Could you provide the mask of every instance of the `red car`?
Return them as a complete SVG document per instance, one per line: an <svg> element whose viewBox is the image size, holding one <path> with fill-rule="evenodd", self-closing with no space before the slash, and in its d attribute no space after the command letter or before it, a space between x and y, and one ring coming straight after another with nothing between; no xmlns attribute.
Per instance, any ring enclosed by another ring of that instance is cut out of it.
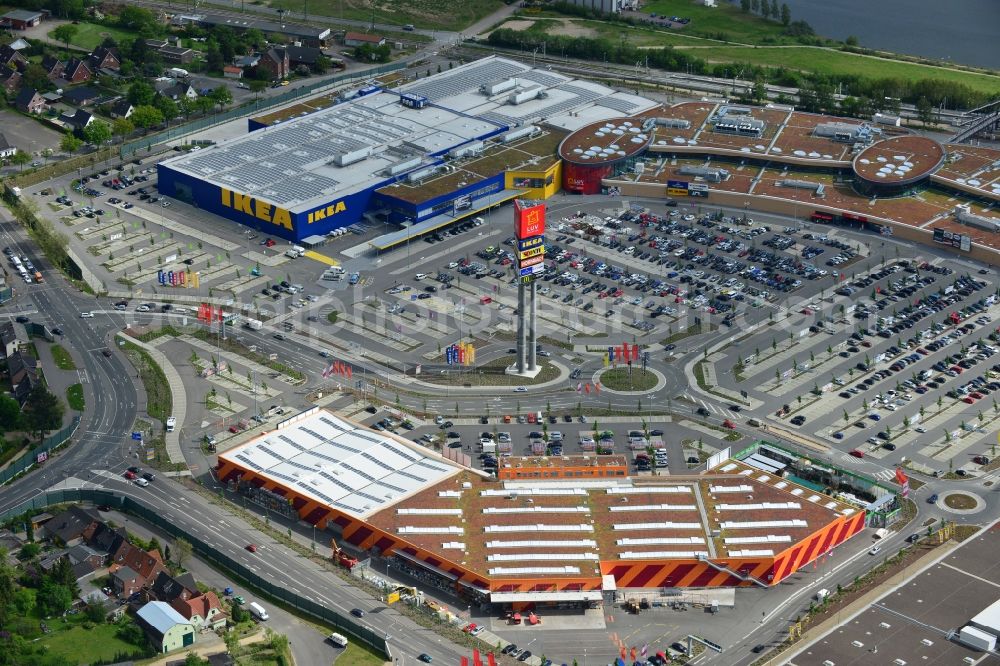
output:
<svg viewBox="0 0 1000 666"><path fill-rule="evenodd" d="M858 458L864 458L864 452L856 449L849 452L850 455L855 457Z"/></svg>
<svg viewBox="0 0 1000 666"><path fill-rule="evenodd" d="M234 425L233 425L228 428L229 432L235 434L239 432L239 430L238 426Z"/></svg>
<svg viewBox="0 0 1000 666"><path fill-rule="evenodd" d="M730 429L736 429L736 427L735 423L728 419L723 422L723 427Z"/></svg>
<svg viewBox="0 0 1000 666"><path fill-rule="evenodd" d="M966 396L961 400L965 403L970 405L975 403L975 399L970 396Z"/></svg>
<svg viewBox="0 0 1000 666"><path fill-rule="evenodd" d="M127 479L132 480L136 478L136 474L134 472L130 471L126 471L123 476Z"/></svg>
<svg viewBox="0 0 1000 666"><path fill-rule="evenodd" d="M254 544L249 544L244 548L250 552L257 552L257 546Z"/></svg>
<svg viewBox="0 0 1000 666"><path fill-rule="evenodd" d="M273 247L276 243L275 239L269 238L265 241L265 246L268 247Z"/></svg>

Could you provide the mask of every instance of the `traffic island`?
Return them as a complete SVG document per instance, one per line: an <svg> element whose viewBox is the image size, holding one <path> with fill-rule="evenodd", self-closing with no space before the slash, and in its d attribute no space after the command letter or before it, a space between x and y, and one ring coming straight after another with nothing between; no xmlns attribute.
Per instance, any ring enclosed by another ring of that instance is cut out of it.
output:
<svg viewBox="0 0 1000 666"><path fill-rule="evenodd" d="M597 375L596 379L603 389L625 393L645 393L656 389L663 380L659 373L651 369L623 367L618 367L604 370Z"/></svg>
<svg viewBox="0 0 1000 666"><path fill-rule="evenodd" d="M465 368L430 370L424 369L418 377L421 381L432 384L469 387L500 386L528 386L546 383L558 379L565 370L550 362L546 361L538 363L539 370L535 377L507 374L506 370L517 362L514 355L505 355L483 364Z"/></svg>

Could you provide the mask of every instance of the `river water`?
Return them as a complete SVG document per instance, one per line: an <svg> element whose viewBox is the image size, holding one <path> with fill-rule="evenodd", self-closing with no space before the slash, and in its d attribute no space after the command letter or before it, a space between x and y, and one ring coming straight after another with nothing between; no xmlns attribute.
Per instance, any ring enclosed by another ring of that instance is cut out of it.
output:
<svg viewBox="0 0 1000 666"><path fill-rule="evenodd" d="M851 35L857 36L862 46L919 56L943 59L963 64L1000 69L1000 0L858 0L783 0L791 7L793 20L804 19L821 35L842 40Z"/></svg>

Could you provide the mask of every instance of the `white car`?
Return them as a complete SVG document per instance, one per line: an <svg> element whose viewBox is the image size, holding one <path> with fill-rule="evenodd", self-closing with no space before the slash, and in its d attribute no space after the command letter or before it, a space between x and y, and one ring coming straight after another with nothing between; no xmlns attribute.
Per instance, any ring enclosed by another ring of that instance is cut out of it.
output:
<svg viewBox="0 0 1000 666"><path fill-rule="evenodd" d="M522 393L523 392L527 392L527 388L523 386L519 386L514 389L514 392Z"/></svg>
<svg viewBox="0 0 1000 666"><path fill-rule="evenodd" d="M81 312L80 315L81 318L94 318L94 314L91 312Z"/></svg>
<svg viewBox="0 0 1000 666"><path fill-rule="evenodd" d="M875 545L869 550L869 554L873 556L878 554L881 550L881 549L880 545Z"/></svg>
<svg viewBox="0 0 1000 666"><path fill-rule="evenodd" d="M590 445L595 443L595 441L592 437L588 436L581 436L579 440L581 445Z"/></svg>
<svg viewBox="0 0 1000 666"><path fill-rule="evenodd" d="M134 482L137 486L144 487L148 486L149 482L145 479L140 477L135 479Z"/></svg>

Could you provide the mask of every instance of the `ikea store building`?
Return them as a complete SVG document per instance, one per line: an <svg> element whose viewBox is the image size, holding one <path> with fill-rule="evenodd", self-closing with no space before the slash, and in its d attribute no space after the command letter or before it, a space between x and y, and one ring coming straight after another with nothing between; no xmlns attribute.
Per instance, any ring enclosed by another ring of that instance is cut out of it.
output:
<svg viewBox="0 0 1000 666"><path fill-rule="evenodd" d="M160 193L272 235L296 242L360 222L366 214L380 216L400 229L371 242L378 251L445 226L516 197L545 199L559 190L561 175L557 147L570 132L596 121L628 116L655 108L656 102L496 56L489 57L392 89L373 84L343 95L328 108L269 121L251 120L248 134L164 161L158 167Z"/></svg>

